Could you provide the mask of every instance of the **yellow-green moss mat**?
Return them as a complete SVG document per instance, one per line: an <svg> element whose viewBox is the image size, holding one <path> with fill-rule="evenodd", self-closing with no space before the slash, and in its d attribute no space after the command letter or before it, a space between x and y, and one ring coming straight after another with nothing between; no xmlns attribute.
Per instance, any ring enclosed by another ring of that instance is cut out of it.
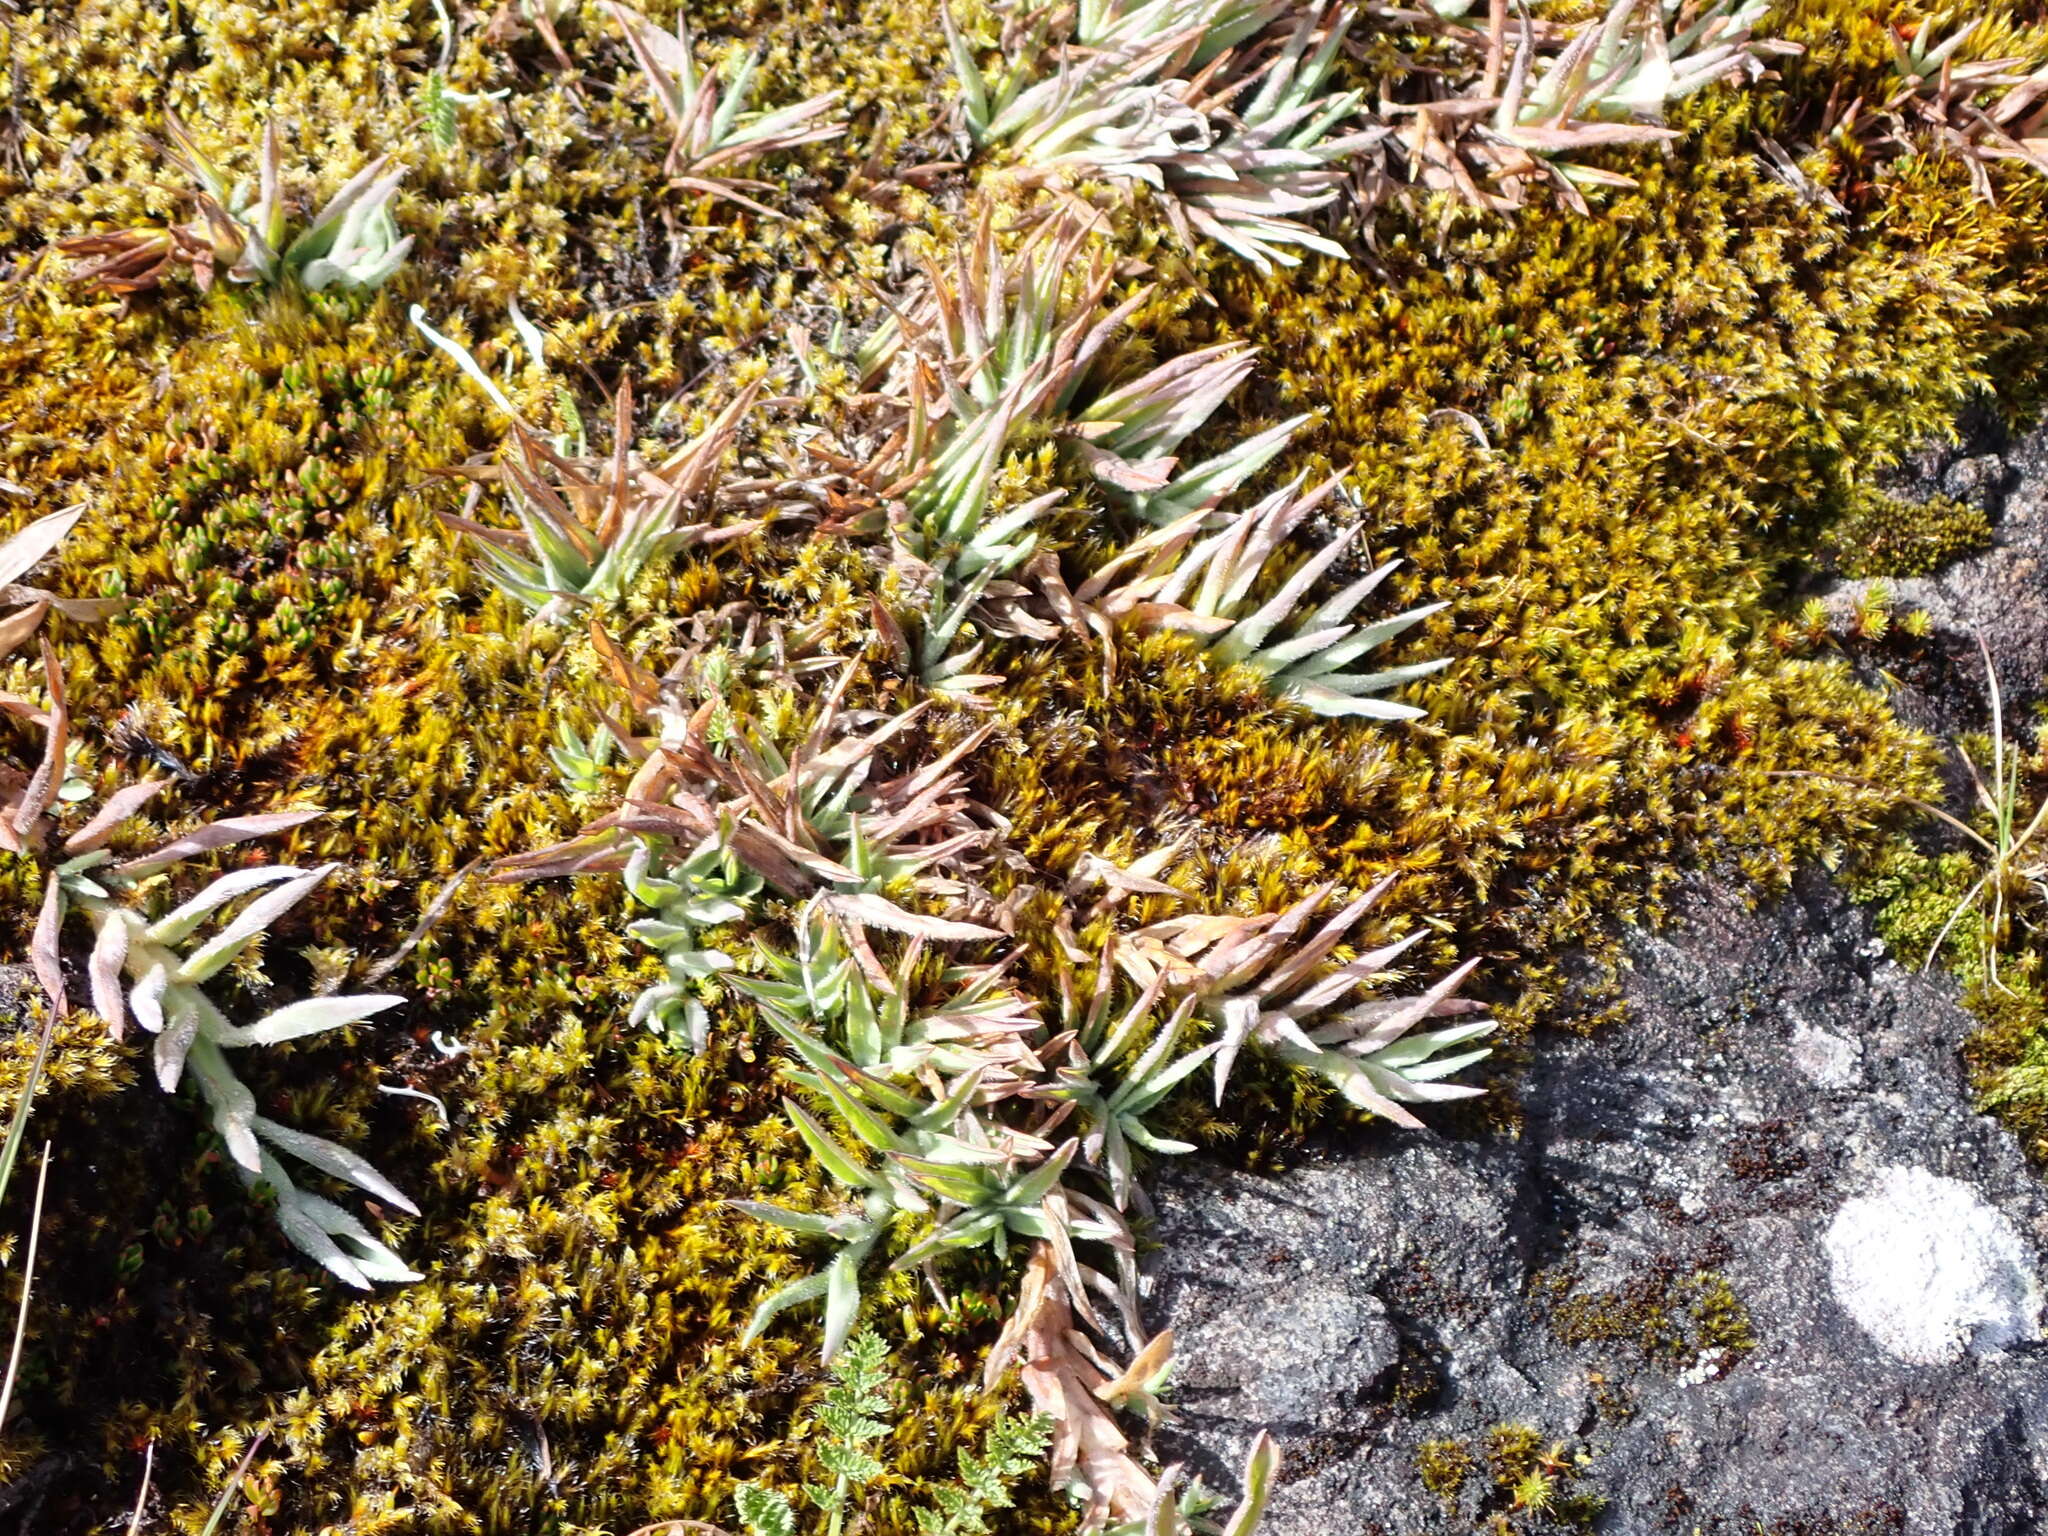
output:
<svg viewBox="0 0 2048 1536"><path fill-rule="evenodd" d="M561 27L581 77L564 78L530 29L464 36L450 83L510 97L461 112L461 144L437 151L418 132L418 97L441 36L428 3L179 4L5 13L4 226L15 263L0 327L0 476L30 489L21 513L89 501L60 584L136 602L104 629L56 628L95 775L190 770L166 818L316 801L335 812L294 846L346 864L308 926L269 946L270 980L301 987L325 962L392 949L456 869L562 835L587 812L557 789L543 753L560 706L591 688L590 661L484 594L433 520L462 490L428 474L494 442L489 412L404 321L415 300L479 340L505 337L508 298L546 325L588 403L627 370L646 404L688 386L673 432L761 367L783 328L826 304L867 316L904 229L945 229L960 182L893 180L897 164L943 159L944 58L929 4L705 7L695 19L712 40L766 39L769 99L844 88L855 132L776 167L784 223L657 193L645 106L596 10ZM1452 601L1407 650L1457 659L1413 696L1431 712L1419 728L1373 729L1275 714L1250 680L1206 671L1171 638L1133 644L1110 693L1092 656L1002 655L1012 681L977 777L1039 867L1189 836L1202 895L1251 910L1323 880L1406 873L1390 906L1440 925L1437 955L1487 954L1481 989L1520 1031L1557 1013L1561 953L1649 911L1682 859L1731 859L1767 879L1864 833L1855 795L1776 771L1808 767L1924 785L1930 752L1781 613L1779 575L1874 466L1945 422L1986 370L2030 367L2040 317L2019 298L2044 228L2038 188L2016 177L1996 208L1974 202L1959 167L1915 159L1867 177L1843 222L1768 177L1743 138L1811 112L1838 78L1882 79L1878 7L1802 6L1792 25L1833 44L1747 99L1708 96L1673 158L1630 159L1642 189L1601 199L1594 218L1383 213L1371 254L1267 279L1222 260L1190 268L1140 215L1123 242L1214 297L1166 288L1130 343L1163 354L1231 333L1268 350L1221 436L1305 407L1328 411L1297 467L1354 463L1374 551L1406 556L1401 597ZM807 1321L736 1348L746 1310L802 1257L721 1203L811 1178L775 1110L774 1052L735 1009L709 1057L686 1063L623 1023L643 963L622 944L615 886L470 887L390 984L414 998L402 1024L251 1064L285 1119L369 1150L427 1212L395 1235L427 1280L353 1300L296 1261L204 1142L187 1107L132 1083L133 1056L68 1026L34 1128L56 1157L21 1408L0 1444L0 1480L62 1451L52 1529L118 1519L154 1437L161 1496L191 1528L254 1427L270 1426L247 1530L623 1532L652 1519L722 1516L731 1480L775 1468L818 1375ZM122 310L66 288L46 238L174 212L178 187L142 137L165 104L224 142L252 143L274 110L303 169L398 147L416 168L398 212L421 249L374 302L173 289ZM917 1478L946 1473L959 1427L983 1414L977 1361L1001 1315L1004 1274L979 1260L951 1266L943 1306L909 1277L879 1283L870 1306L930 1395L888 1445L896 1475L874 1529L901 1529ZM677 615L742 596L772 612L825 611L828 637L855 645L872 573L841 547L796 531L681 564L637 593L621 633L657 654ZM1314 1118L1320 1095L1269 1073L1204 1127L1249 1154L1281 1154ZM32 870L0 867L18 932L29 928ZM381 1083L442 1095L454 1120L375 1091ZM1013 1528L1064 1529L1069 1518L1043 1497Z"/></svg>

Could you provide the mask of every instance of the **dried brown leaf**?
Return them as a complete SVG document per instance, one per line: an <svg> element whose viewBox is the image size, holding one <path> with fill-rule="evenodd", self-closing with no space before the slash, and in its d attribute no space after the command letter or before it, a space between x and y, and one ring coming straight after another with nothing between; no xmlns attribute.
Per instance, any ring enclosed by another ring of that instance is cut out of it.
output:
<svg viewBox="0 0 2048 1536"><path fill-rule="evenodd" d="M1070 1487L1085 1501L1084 1531L1099 1531L1111 1521L1142 1520L1158 1502L1158 1483L1129 1455L1129 1443L1099 1393L1113 1384L1076 1328L1072 1302L1053 1247L1042 1241L1034 1245L1011 1317L988 1357L984 1380L989 1390L1014 1362L1035 1411L1048 1415L1054 1425L1049 1467L1054 1485Z"/></svg>

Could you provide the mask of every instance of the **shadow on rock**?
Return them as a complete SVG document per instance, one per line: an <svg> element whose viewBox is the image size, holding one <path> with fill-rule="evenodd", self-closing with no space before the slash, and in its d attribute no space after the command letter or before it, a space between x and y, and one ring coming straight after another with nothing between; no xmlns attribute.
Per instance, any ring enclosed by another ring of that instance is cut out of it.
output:
<svg viewBox="0 0 2048 1536"><path fill-rule="evenodd" d="M1631 939L1630 1024L1592 1039L1548 1041L1521 1088L1527 1124L1519 1142L1392 1135L1269 1180L1200 1163L1159 1170L1159 1252L1149 1282L1150 1320L1180 1337L1182 1417L1160 1447L1225 1487L1257 1427L1272 1426L1289 1455L1267 1536L1562 1529L1790 1536L2039 1532L2048 1504L2048 1362L2040 1342L2039 1257L2048 1238L2048 1195L2000 1126L1972 1111L1955 1052L1973 1022L1938 986L1886 959L1859 912L1817 878L1759 913L1711 882L1690 890L1668 934Z"/></svg>

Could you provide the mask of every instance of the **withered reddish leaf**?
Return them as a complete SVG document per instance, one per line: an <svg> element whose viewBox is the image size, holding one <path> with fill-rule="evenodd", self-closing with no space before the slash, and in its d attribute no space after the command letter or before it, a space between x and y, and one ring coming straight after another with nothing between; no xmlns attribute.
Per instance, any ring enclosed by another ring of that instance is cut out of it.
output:
<svg viewBox="0 0 2048 1536"><path fill-rule="evenodd" d="M1142 1520L1157 1504L1158 1484L1129 1454L1129 1443L1098 1393L1112 1383L1076 1330L1071 1301L1051 1244L1036 1243L1022 1280L1015 1309L987 1360L984 1382L989 1390L1014 1362L1034 1409L1053 1420L1050 1473L1054 1485L1085 1488L1084 1531L1098 1531L1111 1521Z"/></svg>
<svg viewBox="0 0 2048 1536"><path fill-rule="evenodd" d="M23 838L55 801L62 784L62 772L69 740L69 718L61 667L46 637L41 643L45 674L52 697L43 759L29 781L15 810L12 829Z"/></svg>
<svg viewBox="0 0 2048 1536"><path fill-rule="evenodd" d="M76 855L94 851L102 847L119 825L132 816L169 784L169 780L158 779L127 786L113 793L90 821L67 839L64 846L68 854Z"/></svg>
<svg viewBox="0 0 2048 1536"><path fill-rule="evenodd" d="M142 855L114 866L115 872L126 877L150 873L196 854L271 835L304 824L327 814L321 808L222 819L211 823Z"/></svg>
<svg viewBox="0 0 2048 1536"><path fill-rule="evenodd" d="M0 620L0 659L9 655L35 633L50 610L51 603L46 598Z"/></svg>
<svg viewBox="0 0 2048 1536"><path fill-rule="evenodd" d="M46 876L42 904L32 938L31 953L33 969L50 1002L54 1017L63 1017L69 1009L61 963L59 941L63 910L61 886L55 878Z"/></svg>

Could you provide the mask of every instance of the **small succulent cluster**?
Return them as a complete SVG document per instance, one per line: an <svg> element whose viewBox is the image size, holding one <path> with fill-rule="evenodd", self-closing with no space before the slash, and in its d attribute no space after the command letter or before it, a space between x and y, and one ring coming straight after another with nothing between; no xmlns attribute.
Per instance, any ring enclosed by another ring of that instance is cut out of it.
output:
<svg viewBox="0 0 2048 1536"><path fill-rule="evenodd" d="M1359 529L1343 533L1255 613L1237 613L1286 538L1321 501L1280 493L1233 517L1221 505L1286 447L1306 418L1294 418L1183 470L1176 453L1253 369L1252 349L1225 343L1170 360L1137 376L1102 380L1100 361L1123 319L1152 294L1145 286L1105 309L1112 268L1081 226L1046 226L1006 252L987 217L953 260L927 259L923 281L853 358L866 387L852 426L820 424L797 474L773 487L779 504L829 515L851 533L887 531L893 574L916 606L905 641L920 681L938 697L964 701L1002 679L977 668L987 640L1055 638L1064 623L1103 630L1127 616L1204 635L1220 664L1242 662L1269 676L1274 692L1319 713L1410 718L1409 708L1373 698L1437 669L1429 662L1369 674L1345 669L1436 609L1422 608L1370 625L1347 619L1392 568L1389 564L1299 619L1293 607L1348 550ZM718 473L760 388L743 389L696 438L652 463L635 448L630 386L615 395L613 452L591 456L572 402L573 432L550 440L526 421L473 355L414 312L413 323L507 415L511 433L494 466L462 472L500 490L522 533L455 516L443 518L482 555L486 577L544 622L620 601L649 565L687 546L709 547L758 531L763 519L715 516L738 496L722 491ZM1042 525L1071 495L1063 486L1002 506L1000 489L1028 445L1051 438L1082 483L1098 484L1144 521L1172 520L1070 596L1044 546ZM1109 576L1140 560L1144 570L1110 592ZM535 366L546 367L537 333L526 341Z"/></svg>
<svg viewBox="0 0 2048 1536"><path fill-rule="evenodd" d="M417 1216L417 1207L356 1152L263 1116L225 1053L350 1027L405 1001L396 995L318 996L279 1007L249 1025L232 1024L205 986L238 961L337 868L263 864L222 873L172 909L154 914L170 871L192 859L300 826L325 813L305 810L219 819L122 858L110 846L171 781L147 779L114 791L84 823L64 833L57 822L61 810L91 800L90 787L68 775L74 741L63 673L46 641L42 650L48 703L0 694L0 706L44 732L43 760L30 776L0 765L0 851L35 858L46 868L31 957L54 1017L63 1017L70 1003L62 962L62 929L70 912L82 913L95 934L87 965L92 1005L114 1039L123 1038L130 1016L155 1038L152 1064L161 1089L174 1094L189 1075L245 1185L269 1192L280 1227L291 1244L354 1287L420 1278L349 1211L297 1184L281 1157L354 1186L399 1211ZM0 547L0 583L34 601L7 622L11 650L54 605L86 620L104 617L107 608L12 585L70 533L82 509L70 509L33 522Z"/></svg>
<svg viewBox="0 0 2048 1536"><path fill-rule="evenodd" d="M658 111L672 135L662 170L674 187L726 198L772 218L781 216L744 193L765 190L765 184L738 179L730 173L766 155L843 136L847 124L822 120L840 95L834 91L788 107L764 111L749 108L758 60L745 55L723 81L698 63L686 21L680 18L673 33L615 0L602 0L603 9L623 31Z"/></svg>
<svg viewBox="0 0 2048 1536"><path fill-rule="evenodd" d="M758 1337L790 1308L822 1303L827 1361L853 1336L870 1265L917 1271L955 1250L1030 1245L1038 1286L1013 1324L1036 1350L1024 1378L1052 1422L1054 1468L1097 1528L1119 1520L1178 1520L1179 1494L1138 1466L1113 1418L1117 1405L1150 1405L1170 1368L1170 1339L1147 1337L1139 1314L1132 1210L1142 1158L1192 1150L1161 1127L1178 1087L1212 1064L1219 1104L1233 1064L1249 1045L1326 1077L1356 1106L1412 1126L1410 1105L1476 1093L1444 1079L1484 1056L1485 1018L1418 1028L1477 1008L1453 997L1469 965L1413 997L1382 996L1411 940L1347 950L1385 886L1320 919L1330 888L1263 916L1189 915L1116 930L1115 913L1131 895L1184 900L1166 880L1175 849L1097 873L1110 893L1083 907L1077 880L1048 930L999 809L977 799L969 770L996 727L971 721L1001 697L992 641L1117 645L1127 620L1196 630L1219 663L1245 665L1279 698L1316 713L1404 719L1418 711L1383 696L1436 669L1433 662L1362 673L1351 664L1432 610L1359 626L1349 617L1387 575L1383 565L1296 616L1357 540L1355 525L1293 571L1263 603L1248 601L1288 537L1327 496L1290 487L1234 512L1238 487L1285 448L1302 423L1287 422L1182 471L1177 452L1251 369L1247 348L1211 347L1126 378L1099 376L1119 319L1145 292L1108 307L1111 272L1074 231L1042 228L1006 255L986 219L954 263L934 262L856 363L866 388L846 419L821 425L803 471L773 488L781 506L830 505L842 537L881 541L883 576L913 567L933 597L917 624L920 644L885 642L881 668L925 689L922 701L886 707L874 665L738 640L690 648L658 678L603 641L609 669L645 734L608 724L616 750L636 765L620 805L567 841L503 863L501 880L615 872L640 910L627 931L662 960L632 1016L695 1052L744 999L789 1047L787 1122L845 1202L836 1209L745 1200L745 1212L827 1250L822 1263L759 1300L746 1337ZM1041 517L1094 487L1109 520L1138 530L1129 549L1073 591ZM1060 484L1002 509L994 491L1027 434L1052 441ZM1073 1327L1045 1321L1059 1310L1136 1352L1119 1372ZM1050 1006L1018 978L1062 977ZM577 735L577 774L595 763ZM954 650L971 617L981 636Z"/></svg>
<svg viewBox="0 0 2048 1536"><path fill-rule="evenodd" d="M174 147L170 157L198 183L196 217L180 224L78 236L59 242L59 248L80 259L70 275L74 281L122 295L154 290L175 268L188 268L203 290L222 274L237 284L275 284L288 275L309 290L365 291L380 287L408 257L414 237L400 235L390 208L406 172L381 155L351 177L294 233L283 185L281 144L275 120L267 124L258 156L259 183L231 182L178 118L168 115L165 127Z"/></svg>
<svg viewBox="0 0 2048 1536"><path fill-rule="evenodd" d="M1140 1158L1191 1150L1158 1128L1174 1088L1214 1062L1219 1100L1233 1058L1250 1043L1329 1076L1358 1105L1413 1125L1402 1104L1475 1092L1440 1080L1486 1053L1440 1054L1490 1031L1485 1019L1415 1033L1427 1019L1475 1010L1451 997L1468 966L1411 999L1344 1002L1387 981L1406 942L1328 965L1374 903L1372 892L1305 933L1327 890L1266 918L1185 917L1110 935L1086 981L1069 980L1052 1015L1012 979L1027 954L974 958L1016 931L1017 905L991 888L1011 864L1000 815L974 799L962 766L989 740L989 725L938 738L928 703L890 713L844 706L855 667L845 666L807 714L795 676L775 677L743 715L714 683L724 677L688 657L664 678L627 679L655 729L619 743L639 764L622 805L567 842L508 862L499 877L518 880L617 871L644 916L627 931L661 955L663 972L633 1011L684 1049L704 1049L711 1026L744 997L790 1048L788 1123L848 1203L836 1210L744 1201L747 1213L828 1249L825 1263L760 1300L747 1334L756 1337L792 1306L823 1303L825 1359L840 1352L859 1319L863 1270L885 1256L896 1271L924 1267L950 1250L1025 1242L1057 1264L1045 1277L1091 1325L1108 1332L1090 1297L1105 1299L1125 1336L1143 1343L1126 1395L1156 1391L1171 1345L1143 1334L1129 1218ZM1108 1414L1113 1395L1072 1396L1052 1417L1056 1464L1082 1492L1095 1523L1156 1513L1160 1488L1128 1459ZM1179 893L1146 869L1119 871L1121 892ZM742 960L730 948L739 932L753 933L755 954ZM1107 1255L1106 1273L1080 1260L1087 1249ZM786 923L788 948L766 936Z"/></svg>
<svg viewBox="0 0 2048 1536"><path fill-rule="evenodd" d="M1312 503L1269 498L1242 514L1223 511L1227 499L1286 448L1307 417L1293 418L1184 468L1178 453L1255 367L1254 350L1228 342L1175 357L1137 375L1105 376L1104 354L1123 319L1153 294L1145 284L1105 309L1113 272L1099 251L1084 260L1086 227L1044 225L1006 256L988 219L953 261L927 260L923 284L860 351L859 360L870 391L860 440L885 448L860 469L850 448L817 456L809 491L856 492L886 525L903 590L924 595L915 622L915 665L925 686L957 700L1001 681L980 667L985 639L1056 639L1063 626L1106 633L1123 618L1205 634L1219 663L1245 662L1267 674L1276 693L1319 713L1405 715L1402 706L1359 699L1434 671L1436 662L1362 675L1339 670L1435 610L1425 607L1369 627L1344 622L1378 580L1356 584L1304 621L1292 609L1351 546L1355 528L1300 571L1290 586L1233 629L1239 607ZM1169 522L1069 592L1043 525L1075 494L1068 483L1001 507L996 495L1031 444L1052 439L1068 480L1097 490L1141 522ZM1209 564L1216 570L1187 606L1178 601ZM1111 590L1111 577L1142 560L1143 572ZM1292 638L1268 647L1265 638L1285 623Z"/></svg>
<svg viewBox="0 0 2048 1536"><path fill-rule="evenodd" d="M316 810L223 819L121 860L105 846L115 833L166 782L153 779L115 793L98 816L64 840L51 880L45 932L52 948L66 909L80 910L96 932L90 963L93 1005L118 1039L130 1016L155 1038L154 1071L162 1091L174 1094L188 1071L244 1184L269 1192L280 1228L292 1245L355 1288L421 1278L349 1211L295 1183L282 1157L349 1184L398 1211L417 1216L417 1207L358 1153L258 1114L254 1095L236 1074L225 1052L291 1040L356 1025L405 1001L394 994L317 996L281 1006L248 1025L232 1024L202 986L235 961L337 868L263 864L220 874L194 895L154 920L140 909L153 878L196 855L286 830L324 814Z"/></svg>
<svg viewBox="0 0 2048 1536"><path fill-rule="evenodd" d="M1285 0L1108 0L1069 11L1009 15L999 51L1007 66L992 80L947 12L948 39L962 90L962 116L977 146L1003 146L1038 178L1050 181L1113 179L1152 186L1185 241L1211 240L1258 264L1295 265L1303 249L1345 253L1299 217L1334 201L1345 179L1344 162L1375 143L1380 130L1331 131L1359 113L1364 93L1325 90L1355 13L1323 3L1305 8L1297 18ZM1050 33L1064 22L1066 35L1054 42Z"/></svg>
<svg viewBox="0 0 2048 1536"><path fill-rule="evenodd" d="M1769 8L1767 0L1723 0L1698 8L1673 0L1614 0L1600 19L1563 31L1534 20L1525 12L1511 22L1504 6L1492 6L1484 31L1465 23L1470 3L1435 7L1456 40L1485 61L1477 82L1455 96L1409 104L1391 141L1409 176L1423 186L1449 191L1478 206L1510 207L1522 202L1532 187L1544 186L1584 213L1583 186L1633 186L1626 174L1571 161L1572 154L1614 145L1667 143L1677 135L1663 123L1666 108L1714 81L1756 77L1766 57L1789 50L1751 36Z"/></svg>
<svg viewBox="0 0 2048 1536"><path fill-rule="evenodd" d="M1348 250L1304 219L1352 187L1361 213L1406 185L1446 191L1478 207L1511 208L1541 184L1583 211L1582 184L1631 185L1621 173L1568 163L1575 151L1670 140L1664 109L1712 81L1757 73L1767 46L1750 41L1766 0L1723 0L1694 11L1673 0L1616 0L1598 21L1563 28L1494 6L1483 28L1466 24L1473 0L1447 0L1432 7L1433 40L1449 52L1383 75L1373 105L1362 88L1338 89L1338 66L1377 25L1351 4L1290 5L1272 0L1099 0L1072 8L1006 12L998 50L1004 65L992 78L949 12L947 25L965 126L976 145L1005 149L1033 179L1067 188L1092 179L1150 186L1185 242L1211 241L1261 267L1296 264L1306 250L1346 258Z"/></svg>
<svg viewBox="0 0 2048 1536"><path fill-rule="evenodd" d="M443 521L481 558L488 580L546 625L621 601L648 566L690 545L715 545L756 530L758 521L690 521L692 514L709 513L721 465L758 391L746 389L696 437L650 462L634 446L633 390L623 381L615 398L613 452L593 456L572 396L558 387L572 426L552 440L522 416L469 350L433 327L415 305L411 322L431 343L453 359L507 417L511 434L491 465L458 470L481 485L495 485L519 525L520 533L487 525L465 516L444 515ZM521 316L524 336L534 365L545 373L544 340Z"/></svg>
<svg viewBox="0 0 2048 1536"><path fill-rule="evenodd" d="M1304 932L1333 894L1329 887L1313 891L1285 911L1250 917L1176 917L1135 931L1116 955L1133 980L1149 989L1166 986L1215 1022L1215 1100L1221 1104L1232 1064L1247 1041L1268 1046L1284 1059L1328 1077L1357 1107L1414 1129L1422 1124L1402 1103L1442 1102L1472 1096L1477 1090L1442 1080L1488 1055L1484 1047L1441 1059L1439 1054L1491 1034L1493 1023L1484 1019L1413 1034L1424 1021L1482 1011L1454 995L1477 961L1467 961L1420 995L1336 1007L1350 992L1371 990L1421 934L1361 954L1347 963L1326 969L1325 962L1392 885L1389 879L1349 903L1304 938Z"/></svg>
<svg viewBox="0 0 2048 1536"><path fill-rule="evenodd" d="M1830 115L1823 132L1888 147L1895 153L1911 153L1924 133L1942 152L1953 153L1968 167L1978 196L1988 201L1995 195L1989 167L2000 161L2011 161L2048 174L2048 59L2037 53L1996 54L1972 57L1988 37L1987 18L1979 15L1948 30L1951 18L1946 14L1922 19L1893 38L1895 86L1888 100L1853 103Z"/></svg>
<svg viewBox="0 0 2048 1536"><path fill-rule="evenodd" d="M1069 286L1084 243L1080 231L1029 243L1019 255L1005 256L985 215L975 238L951 260L928 259L923 289L871 338L859 359L883 409L865 434L890 450L854 473L858 489L885 517L895 562L910 588L926 593L917 648L917 667L924 683L957 697L989 684L989 676L971 671L982 647L957 647L973 615L990 634L1044 638L1049 631L1025 617L1016 602L1027 590L1014 580L1041 546L1039 524L1065 497L1059 488L1006 507L995 506L998 474L1020 441L1058 429L1098 354L1115 332L1121 311L1100 311L1112 277L1099 251L1083 267L1073 296Z"/></svg>
<svg viewBox="0 0 2048 1536"><path fill-rule="evenodd" d="M1302 562L1264 602L1253 601L1258 584L1292 532L1340 487L1336 478L1305 494L1299 478L1232 516L1199 507L1133 544L1076 591L1076 600L1104 620L1138 615L1144 623L1197 635L1218 663L1247 665L1264 676L1274 694L1321 714L1410 720L1422 713L1417 707L1381 697L1446 666L1442 659L1368 672L1353 671L1350 664L1445 606L1435 603L1363 625L1350 617L1395 569L1398 560L1381 563L1303 616L1295 612L1326 574L1348 554L1362 529L1355 522Z"/></svg>
<svg viewBox="0 0 2048 1536"><path fill-rule="evenodd" d="M917 666L926 685L959 697L998 680L972 671L982 646L958 647L968 626L993 638L1051 639L1058 629L1024 605L1033 585L1013 579L1022 574L1057 586L1057 568L1035 559L1045 548L1041 526L1070 495L1060 486L1010 506L995 506L998 485L1023 447L1051 438L1081 479L1138 497L1140 512L1195 496L1210 508L1278 449L1270 435L1177 477L1174 453L1251 371L1251 350L1229 344L1175 359L1134 378L1102 382L1098 363L1125 317L1151 296L1146 286L1104 310L1114 273L1100 249L1089 252L1085 226L1045 227L1006 254L986 215L972 240L949 259L928 258L923 283L862 348L857 360L881 412L863 421L864 440L886 443L887 454L851 478L859 493L885 517L897 570L908 590L928 594L918 627Z"/></svg>

